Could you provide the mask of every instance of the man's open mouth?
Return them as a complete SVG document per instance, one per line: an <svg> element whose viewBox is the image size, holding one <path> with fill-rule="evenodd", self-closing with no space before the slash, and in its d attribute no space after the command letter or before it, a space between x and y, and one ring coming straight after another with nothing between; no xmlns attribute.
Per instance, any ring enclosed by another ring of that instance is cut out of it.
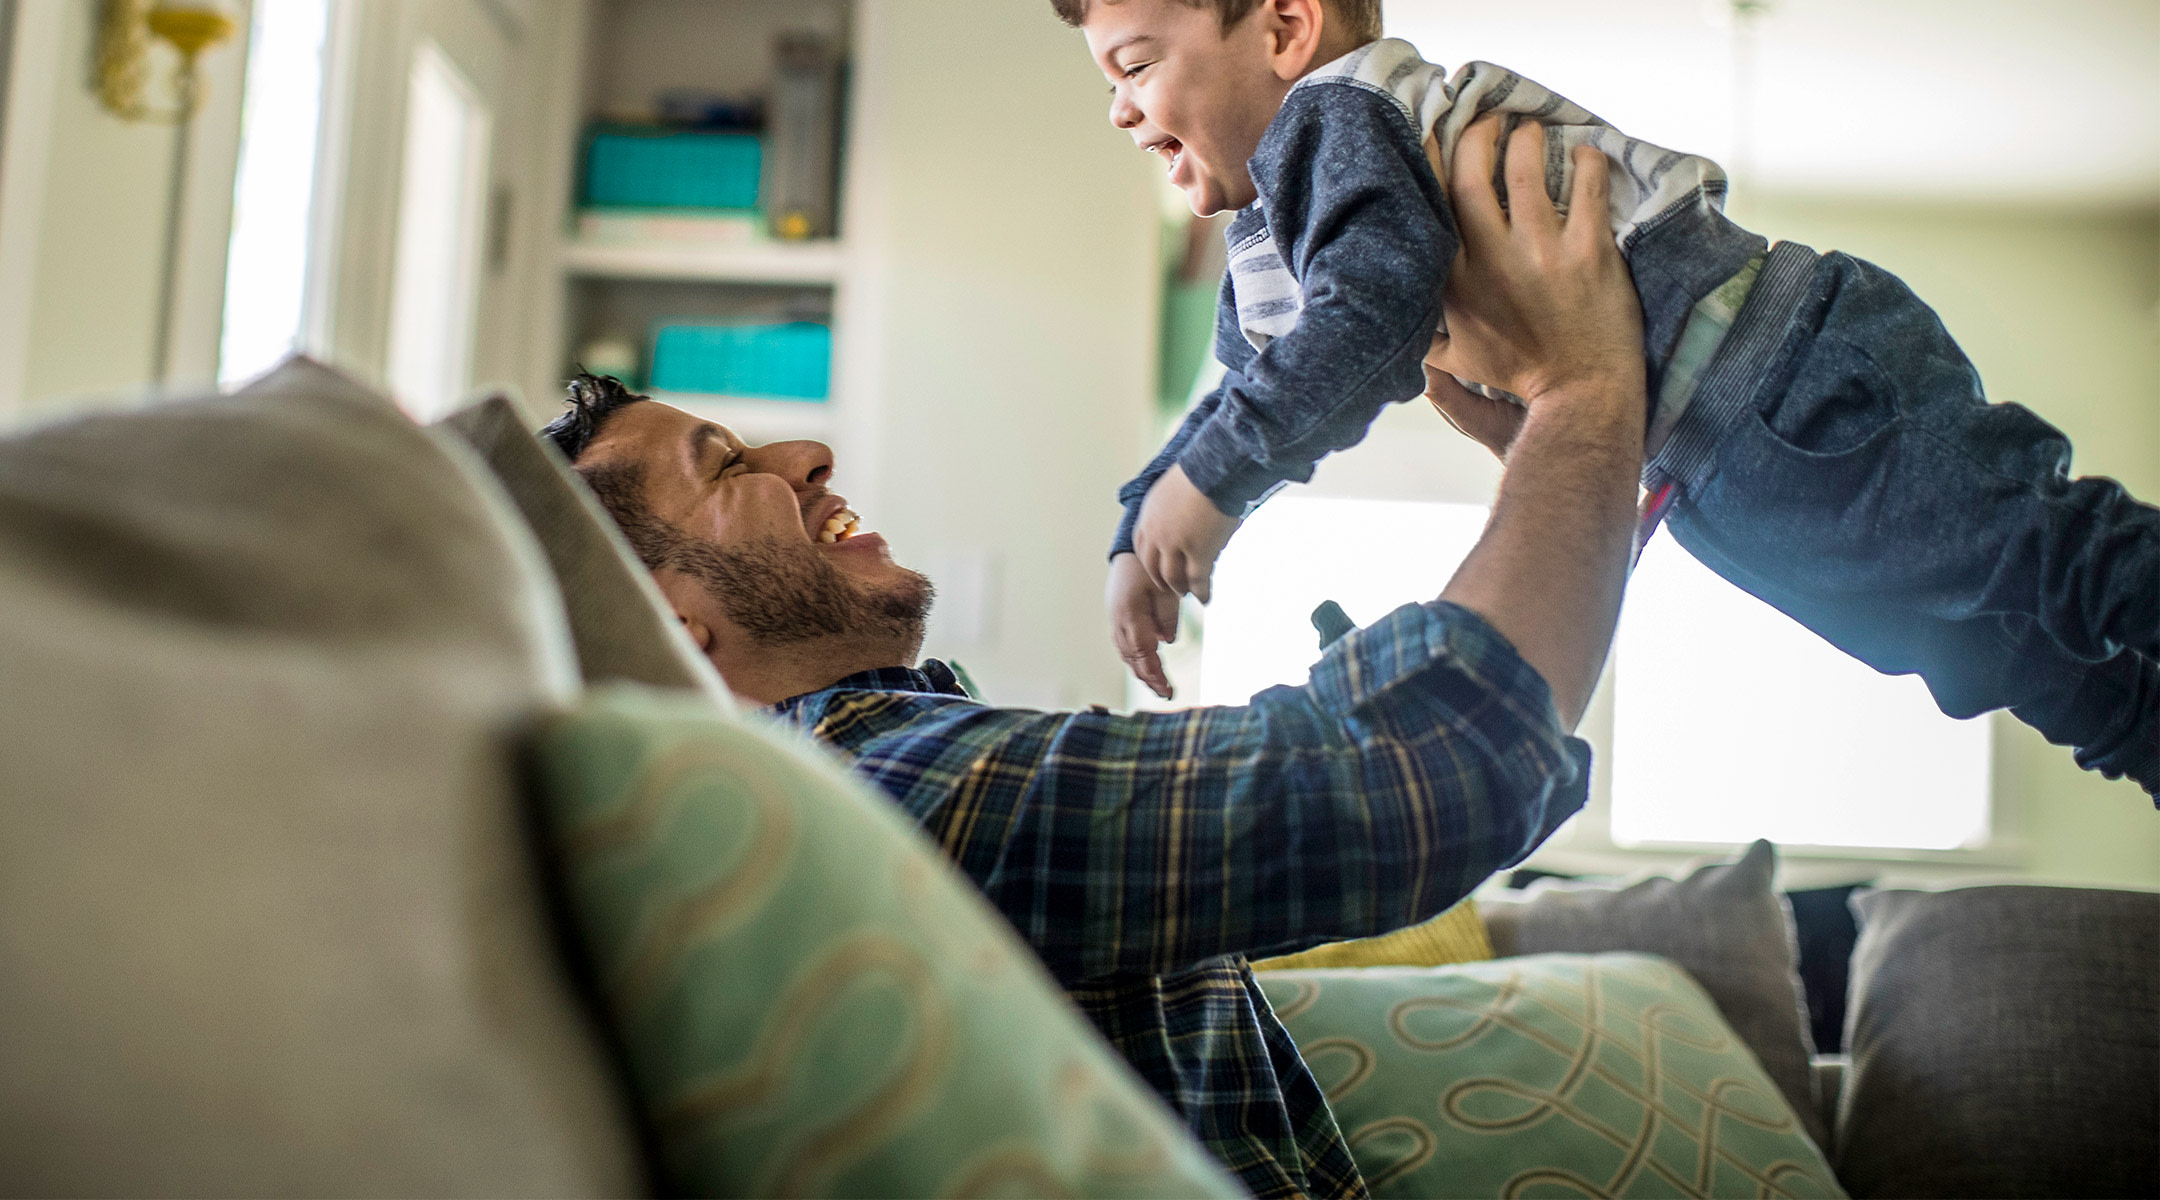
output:
<svg viewBox="0 0 2160 1200"><path fill-rule="evenodd" d="M843 508L825 520L817 534L816 539L820 544L832 544L850 539L858 533L860 526L859 516L851 510Z"/></svg>

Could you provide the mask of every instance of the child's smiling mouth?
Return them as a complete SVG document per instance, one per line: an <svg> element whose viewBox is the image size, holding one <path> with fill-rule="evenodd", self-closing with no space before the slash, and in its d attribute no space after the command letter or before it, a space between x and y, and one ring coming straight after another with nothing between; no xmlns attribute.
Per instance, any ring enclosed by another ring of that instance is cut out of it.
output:
<svg viewBox="0 0 2160 1200"><path fill-rule="evenodd" d="M1184 147L1181 141L1172 137L1167 137L1143 148L1161 157L1167 162L1166 170L1174 176L1184 156Z"/></svg>

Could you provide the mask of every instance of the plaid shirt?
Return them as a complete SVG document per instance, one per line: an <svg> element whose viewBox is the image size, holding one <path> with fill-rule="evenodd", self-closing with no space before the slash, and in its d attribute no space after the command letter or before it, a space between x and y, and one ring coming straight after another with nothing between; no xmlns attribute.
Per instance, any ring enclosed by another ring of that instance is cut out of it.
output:
<svg viewBox="0 0 2160 1200"><path fill-rule="evenodd" d="M1401 928L1441 912L1498 869L1520 860L1584 801L1588 747L1560 732L1546 684L1482 618L1449 603L1408 605L1330 647L1304 686L1269 688L1248 705L1126 715L991 708L968 698L943 663L866 672L769 710L834 748L914 816L1027 939L1093 1022L1257 1196L1363 1196L1367 1192L1320 1088L1261 993L1244 958Z"/></svg>

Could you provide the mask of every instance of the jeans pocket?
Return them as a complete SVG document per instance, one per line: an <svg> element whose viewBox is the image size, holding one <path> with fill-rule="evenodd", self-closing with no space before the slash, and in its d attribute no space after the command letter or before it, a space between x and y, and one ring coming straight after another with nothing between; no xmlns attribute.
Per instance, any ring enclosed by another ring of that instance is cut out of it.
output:
<svg viewBox="0 0 2160 1200"><path fill-rule="evenodd" d="M1892 485L1899 455L1899 422L1894 414L1864 430L1853 422L1835 426L1836 437L1809 437L1807 445L1780 431L1772 416L1759 411L1752 414L1752 436L1737 439L1720 473L1723 484L1742 493L1741 507L1779 513L1779 525L1804 538L1803 527L1812 523L1833 527L1858 495L1869 494L1880 500L1896 498L1903 490ZM1829 434L1833 427L1820 424L1811 427L1813 433Z"/></svg>
<svg viewBox="0 0 2160 1200"><path fill-rule="evenodd" d="M1779 443L1801 455L1836 457L1854 452L1874 442L1898 422L1897 391L1869 353L1844 339L1820 334L1793 368L1773 402L1759 406L1756 414L1766 432Z"/></svg>

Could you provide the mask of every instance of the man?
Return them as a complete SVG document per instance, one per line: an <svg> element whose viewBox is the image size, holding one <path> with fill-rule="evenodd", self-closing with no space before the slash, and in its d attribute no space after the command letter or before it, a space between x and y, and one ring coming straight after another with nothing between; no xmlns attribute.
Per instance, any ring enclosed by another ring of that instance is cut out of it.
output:
<svg viewBox="0 0 2160 1200"><path fill-rule="evenodd" d="M726 430L597 380L579 381L573 410L549 430L616 518L686 627L736 693L826 742L912 814L1025 936L1102 1032L1256 1195L1364 1195L1364 1185L1314 1079L1254 983L1244 957L1399 928L1444 910L1492 872L1523 857L1582 803L1588 748L1570 736L1599 674L1615 622L1632 542L1645 389L1635 293L1605 226L1604 159L1580 155L1569 220L1545 201L1534 140L1507 157L1513 213L1504 213L1490 185L1498 125L1464 142L1454 183L1467 245L1448 316L1454 338L1435 361L1452 374L1491 381L1526 399L1528 412L1468 395L1436 374L1436 401L1481 441L1508 448L1509 466L1488 530L1437 601L1407 606L1331 647L1305 687L1270 689L1245 707L1127 715L1000 710L970 700L940 663L915 664L932 589L871 534L849 537L828 448L808 441L749 447Z"/></svg>

